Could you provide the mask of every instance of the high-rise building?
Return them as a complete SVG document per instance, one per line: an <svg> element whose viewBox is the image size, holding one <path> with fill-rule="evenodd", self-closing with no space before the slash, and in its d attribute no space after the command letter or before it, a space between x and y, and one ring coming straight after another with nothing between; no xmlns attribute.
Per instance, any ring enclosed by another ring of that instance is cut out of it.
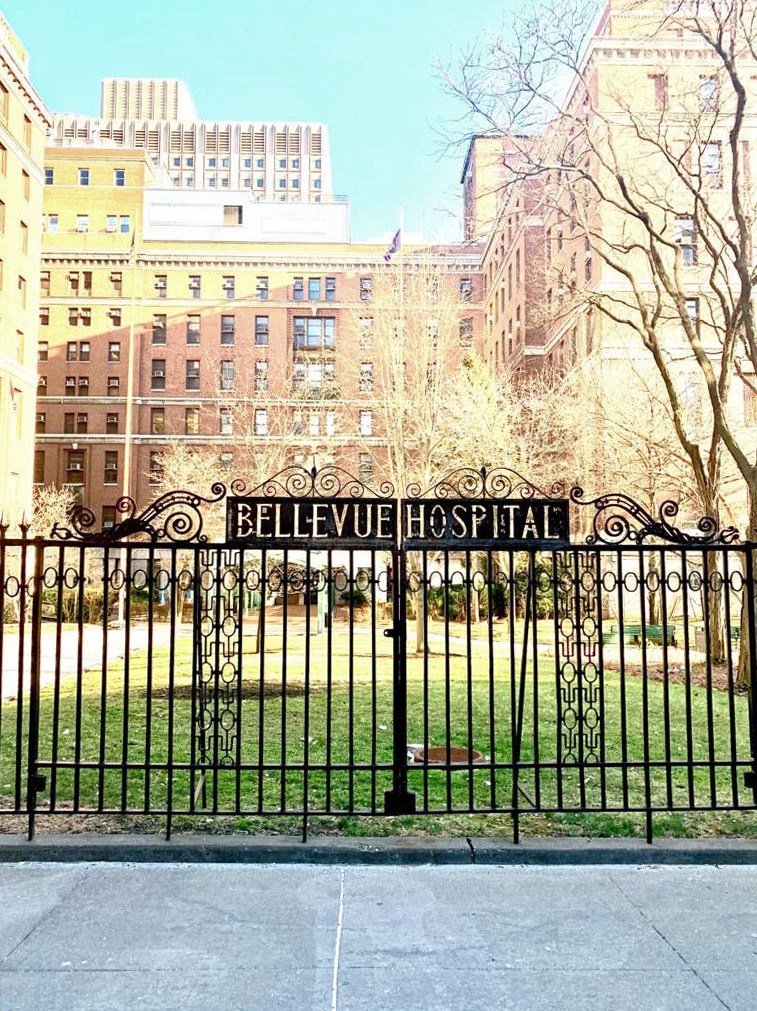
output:
<svg viewBox="0 0 757 1011"><path fill-rule="evenodd" d="M39 304L38 278L40 251L40 222L42 207L44 145L52 120L40 97L30 83L28 56L6 21L0 15L0 514L12 526L25 516L30 520L34 456L34 418L36 387L36 350Z"/></svg>
<svg viewBox="0 0 757 1011"><path fill-rule="evenodd" d="M52 144L63 146L103 146L145 150L156 165L167 170L172 185L184 189L249 190L257 202L298 203L330 203L341 199L333 194L328 130L324 124L309 122L222 121L198 119L192 98L184 82L165 79L108 79L103 80L101 114L97 117L62 114L55 117Z"/></svg>
<svg viewBox="0 0 757 1011"><path fill-rule="evenodd" d="M117 499L127 493L143 506L159 492L163 456L177 445L206 451L217 476L245 477L293 463L339 463L368 482L380 474L385 444L377 398L380 385L379 313L394 328L397 314L376 297L380 279L389 277L384 246L350 244L346 204L260 205L248 191L180 191L162 185L145 150L86 146L47 148L46 159L37 450L39 482L72 486L106 526L114 522ZM436 287L428 290L428 312L411 353L417 363L437 347L443 325L450 336L450 354L481 347L480 248L452 246L418 255L419 270L431 266ZM395 259L413 269L414 250L401 248Z"/></svg>

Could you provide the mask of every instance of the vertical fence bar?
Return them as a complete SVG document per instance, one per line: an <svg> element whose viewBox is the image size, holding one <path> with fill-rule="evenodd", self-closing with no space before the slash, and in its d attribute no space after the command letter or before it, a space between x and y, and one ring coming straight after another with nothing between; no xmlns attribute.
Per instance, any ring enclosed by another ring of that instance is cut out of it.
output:
<svg viewBox="0 0 757 1011"><path fill-rule="evenodd" d="M755 624L755 598L754 545L751 541L745 546L746 580L744 591L747 596L747 612L750 671L749 720L752 766L751 770L745 777L745 786L751 787L754 803L757 804L757 651L757 640Z"/></svg>
<svg viewBox="0 0 757 1011"><path fill-rule="evenodd" d="M34 838L37 801L37 794L45 789L45 779L38 773L41 673L41 640L44 546L42 538L34 538L34 561L32 583L31 650L27 775L28 835L29 842Z"/></svg>
<svg viewBox="0 0 757 1011"><path fill-rule="evenodd" d="M407 606L406 602L407 582L406 557L395 543L392 569L395 574L393 592L393 610L394 622L390 637L393 643L393 690L392 711L393 747L392 790L384 792L384 813L391 815L415 813L415 794L408 791L407 744L407 671L406 666Z"/></svg>

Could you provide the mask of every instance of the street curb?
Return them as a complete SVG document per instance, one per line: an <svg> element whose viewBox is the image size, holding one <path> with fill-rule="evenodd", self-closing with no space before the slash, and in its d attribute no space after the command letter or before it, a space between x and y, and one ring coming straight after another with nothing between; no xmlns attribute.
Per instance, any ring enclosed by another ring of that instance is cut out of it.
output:
<svg viewBox="0 0 757 1011"><path fill-rule="evenodd" d="M253 864L388 865L448 864L563 866L568 865L742 865L757 864L757 841L739 839L665 840L649 844L639 840L567 838L528 839L518 844L495 838L430 839L425 837L313 838L305 844L291 837L269 836L248 837L179 835L170 841L143 835L115 835L74 834L41 836L29 842L24 836L0 835L0 862L248 863Z"/></svg>

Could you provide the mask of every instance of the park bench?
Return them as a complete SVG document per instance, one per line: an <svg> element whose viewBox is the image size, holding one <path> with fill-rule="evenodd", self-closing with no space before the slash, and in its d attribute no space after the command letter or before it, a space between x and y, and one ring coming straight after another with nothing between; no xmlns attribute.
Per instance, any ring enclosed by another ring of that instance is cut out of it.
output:
<svg viewBox="0 0 757 1011"><path fill-rule="evenodd" d="M671 624L659 625L646 625L643 630L641 623L624 623L622 631L625 644L641 646L643 636L648 644L663 645L664 640L670 646L677 647L676 632L676 626ZM603 644L618 642L621 630L617 624L612 624L608 633L603 633Z"/></svg>

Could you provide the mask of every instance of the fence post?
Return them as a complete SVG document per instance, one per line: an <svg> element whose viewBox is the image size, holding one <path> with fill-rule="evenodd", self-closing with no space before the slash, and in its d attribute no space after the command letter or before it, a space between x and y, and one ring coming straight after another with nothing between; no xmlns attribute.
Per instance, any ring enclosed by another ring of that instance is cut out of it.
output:
<svg viewBox="0 0 757 1011"><path fill-rule="evenodd" d="M44 541L40 536L33 539L34 561L33 574L31 582L32 598L31 627L31 656L28 743L27 776L28 837L30 841L34 838L37 794L46 788L46 778L37 772L39 743L40 701L41 677L41 639L44 557ZM22 534L26 541L26 529Z"/></svg>
<svg viewBox="0 0 757 1011"><path fill-rule="evenodd" d="M752 789L754 803L757 803L757 651L755 619L755 600L754 545L750 540L746 547L746 578L744 590L746 596L747 610L750 681L748 702L752 767L744 776L745 787Z"/></svg>
<svg viewBox="0 0 757 1011"><path fill-rule="evenodd" d="M394 549L393 556L393 576L392 599L393 603L392 628L384 630L384 635L393 640L393 730L392 789L384 793L385 813L389 815L412 814L416 809L416 798L414 793L407 792L407 694L406 643L407 628L406 597L407 576L405 551Z"/></svg>

